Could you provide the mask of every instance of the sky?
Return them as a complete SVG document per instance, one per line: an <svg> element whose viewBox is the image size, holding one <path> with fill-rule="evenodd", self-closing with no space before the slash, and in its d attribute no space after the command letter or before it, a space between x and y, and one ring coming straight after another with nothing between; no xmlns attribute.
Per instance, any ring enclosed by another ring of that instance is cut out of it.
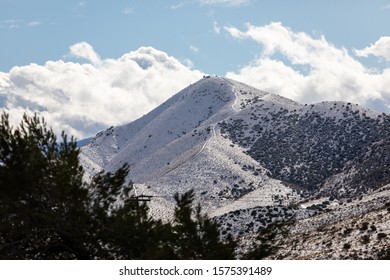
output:
<svg viewBox="0 0 390 280"><path fill-rule="evenodd" d="M390 113L390 0L365 1L361 0L326 1L292 0L169 0L165 1L139 0L33 0L0 0L0 109L9 113L12 122L17 124L24 112L41 114L57 133L64 131L80 139L91 136L112 125L125 124L145 114L188 85L196 81L206 74L228 77L289 98L302 103L339 100L353 102L381 112Z"/></svg>

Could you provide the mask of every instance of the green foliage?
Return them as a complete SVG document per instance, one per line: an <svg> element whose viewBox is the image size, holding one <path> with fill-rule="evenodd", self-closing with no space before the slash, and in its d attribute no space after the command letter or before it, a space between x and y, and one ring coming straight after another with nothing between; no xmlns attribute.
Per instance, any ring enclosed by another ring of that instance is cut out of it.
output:
<svg viewBox="0 0 390 280"><path fill-rule="evenodd" d="M175 252L180 259L234 259L234 251L236 244L232 240L228 240L225 242L219 241L219 234L217 224L201 214L201 208L199 203L195 209L193 209L192 205L194 198L194 192L191 190L182 195L176 194L174 197L178 206L175 209L175 223L173 227L176 241L175 248Z"/></svg>
<svg viewBox="0 0 390 280"><path fill-rule="evenodd" d="M200 206L195 211L192 207L194 196L192 191L181 195L174 195L177 202L174 225L153 219L148 214L148 206L130 195L133 183L126 181L129 169L126 164L113 173L98 173L88 184L83 181L84 172L79 162L79 151L73 138L69 140L63 132L61 142L57 141L56 135L47 126L43 118L24 116L20 125L16 129L10 126L8 114L3 113L0 122L0 258L5 259L183 259L233 258L235 244L231 242L224 243L220 241L216 224L201 214Z"/></svg>
<svg viewBox="0 0 390 280"><path fill-rule="evenodd" d="M51 258L55 255L62 258L68 258L72 256L82 259L91 257L84 243L88 237L88 215L85 203L89 192L82 185L82 169L78 162L78 152L74 139L68 142L66 135L62 134L63 142L58 143L55 135L51 129L47 129L44 120L35 116L30 118L25 115L22 122L18 128L12 129L8 120L8 115L2 114L0 125L0 255L4 258L14 259L25 258Z"/></svg>

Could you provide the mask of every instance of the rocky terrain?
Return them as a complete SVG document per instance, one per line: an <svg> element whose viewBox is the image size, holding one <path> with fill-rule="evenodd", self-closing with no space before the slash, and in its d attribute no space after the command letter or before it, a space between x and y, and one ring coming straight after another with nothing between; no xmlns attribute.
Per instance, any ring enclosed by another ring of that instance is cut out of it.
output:
<svg viewBox="0 0 390 280"><path fill-rule="evenodd" d="M271 258L313 259L370 258L384 258L389 247L390 223L389 185L390 181L390 116L346 102L324 102L316 104L301 104L274 94L259 90L229 79L214 77L207 77L189 86L143 117L127 125L110 128L97 134L90 143L82 148L81 161L87 173L86 179L101 170L113 171L125 163L131 165L129 180L135 181L135 193L153 196L150 204L151 214L159 218L170 219L172 215L174 193L194 189L198 199L204 210L219 223L223 239L229 235L241 239L241 250L250 246L258 232L277 224L288 226L288 235L282 235L274 241L280 249Z"/></svg>

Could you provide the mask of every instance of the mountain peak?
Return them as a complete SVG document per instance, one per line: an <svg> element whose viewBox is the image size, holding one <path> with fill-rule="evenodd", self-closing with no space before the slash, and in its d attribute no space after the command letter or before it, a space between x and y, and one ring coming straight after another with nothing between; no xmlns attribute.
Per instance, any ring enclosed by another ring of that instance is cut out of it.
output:
<svg viewBox="0 0 390 280"><path fill-rule="evenodd" d="M138 191L155 197L151 205L152 212L158 216L168 215L167 207L171 207L173 194L193 189L203 206L211 216L228 217L232 211L266 207L279 212L283 210L286 214L282 219L290 217L297 210L285 208L303 199L331 196L339 199L358 196L390 183L390 176L375 176L390 166L387 157L380 161L378 154L369 151L378 151L390 137L390 117L347 102L325 102L314 104L300 104L289 99L224 78L207 76L179 92L151 112L129 124L110 128L97 134L89 144L82 148L80 159L88 175L92 175L101 170L114 171L125 163L130 165L129 179L135 182ZM358 183L358 174L353 170L359 170L368 178L375 178L375 183L363 185ZM253 230L269 223L259 225L254 222ZM371 162L372 169L363 162ZM284 208L274 208L278 205Z"/></svg>
<svg viewBox="0 0 390 280"><path fill-rule="evenodd" d="M148 114L129 124L110 128L97 134L88 147L83 148L84 159L86 163L86 170L92 174L101 169L113 170L125 162L132 164L128 159L122 158L123 154L131 154L134 161L140 160L150 155L174 142L177 144L189 135L196 137L189 142L196 146L203 145L210 136L211 127L244 109L245 105L252 97L255 101L269 94L232 80L220 77L206 76L195 83L190 85L172 97ZM137 181L141 179L141 174L137 174L133 179Z"/></svg>

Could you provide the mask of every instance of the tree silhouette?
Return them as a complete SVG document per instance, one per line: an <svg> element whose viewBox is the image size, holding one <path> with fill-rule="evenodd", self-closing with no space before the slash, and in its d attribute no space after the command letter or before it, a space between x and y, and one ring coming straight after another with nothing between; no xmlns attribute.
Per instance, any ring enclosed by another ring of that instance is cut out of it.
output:
<svg viewBox="0 0 390 280"><path fill-rule="evenodd" d="M126 180L129 168L126 164L113 173L100 172L87 183L83 179L84 171L79 162L79 151L74 138L69 139L62 132L62 140L58 141L52 129L47 128L47 123L36 115L32 117L24 115L19 127L11 128L8 114L2 113L0 123L0 258L5 259L188 259L234 258L234 244L221 242L216 224L201 214L200 207L192 209L194 195L192 191L182 195L176 194L175 225L151 218L148 214L148 208L145 202L140 202L131 195L132 183Z"/></svg>
<svg viewBox="0 0 390 280"><path fill-rule="evenodd" d="M176 236L176 253L180 259L233 259L236 243L231 240L227 240L226 242L222 242L219 237L219 233L217 224L211 220L205 215L201 215L201 208L199 204L193 210L194 192L195 191L191 190L182 195L178 194L174 196L177 205L175 209L175 223L173 229Z"/></svg>
<svg viewBox="0 0 390 280"><path fill-rule="evenodd" d="M62 134L63 141L59 144L55 135L51 129L47 129L45 121L35 116L31 118L24 115L23 120L18 128L12 129L9 123L9 118L7 114L2 114L0 125L0 252L2 257L11 259L28 258L72 258L87 259L92 257L89 250L90 228L88 211L86 203L88 196L88 191L82 183L82 168L78 162L78 152L74 139L67 141L66 135Z"/></svg>

